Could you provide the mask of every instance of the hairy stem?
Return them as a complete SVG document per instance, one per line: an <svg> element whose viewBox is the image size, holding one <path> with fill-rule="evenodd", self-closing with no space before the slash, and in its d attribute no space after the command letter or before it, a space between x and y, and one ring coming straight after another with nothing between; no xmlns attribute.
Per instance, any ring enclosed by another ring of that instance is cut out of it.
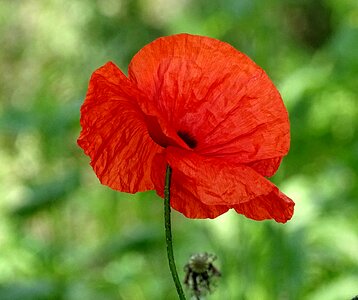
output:
<svg viewBox="0 0 358 300"><path fill-rule="evenodd" d="M180 282L176 268L174 257L172 240L171 225L171 219L170 196L170 191L171 175L172 171L170 166L167 164L165 180L164 195L164 207L165 227L166 241L168 261L173 280L175 284L178 295L180 300L184 300L186 299Z"/></svg>

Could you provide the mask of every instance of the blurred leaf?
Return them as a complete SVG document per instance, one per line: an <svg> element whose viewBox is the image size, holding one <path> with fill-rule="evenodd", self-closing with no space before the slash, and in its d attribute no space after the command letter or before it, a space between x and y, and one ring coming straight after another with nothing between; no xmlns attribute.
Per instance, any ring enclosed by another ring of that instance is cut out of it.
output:
<svg viewBox="0 0 358 300"><path fill-rule="evenodd" d="M75 171L71 171L60 178L54 179L46 183L35 186L31 188L31 192L24 198L21 205L20 205L12 211L12 216L25 217L30 216L37 212L37 211L51 207L53 204L57 204L66 199L66 198L72 191L76 189L79 183L79 174Z"/></svg>
<svg viewBox="0 0 358 300"><path fill-rule="evenodd" d="M107 242L104 243L94 256L93 263L96 265L101 265L105 264L126 253L127 252L148 252L160 245L164 246L163 238L165 233L157 230L159 229L152 226L145 226L147 227L137 228L126 232L122 232L120 235L110 236Z"/></svg>
<svg viewBox="0 0 358 300"><path fill-rule="evenodd" d="M53 300L62 299L60 290L57 284L53 282L46 280L39 281L18 282L14 282L10 284L0 284L0 299L3 300Z"/></svg>
<svg viewBox="0 0 358 300"><path fill-rule="evenodd" d="M338 277L337 279L334 279L329 282L322 283L322 284L317 290L312 293L308 295L307 299L312 300L332 300L345 299L350 300L354 298L358 293L358 275L351 275Z"/></svg>

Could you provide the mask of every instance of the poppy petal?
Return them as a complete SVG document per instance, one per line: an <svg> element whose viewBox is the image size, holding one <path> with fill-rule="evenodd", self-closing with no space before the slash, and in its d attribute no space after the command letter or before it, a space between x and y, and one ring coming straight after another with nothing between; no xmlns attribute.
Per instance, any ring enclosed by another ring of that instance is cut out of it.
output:
<svg viewBox="0 0 358 300"><path fill-rule="evenodd" d="M271 219L275 219L276 222L284 223L291 219L294 211L294 202L276 188L267 195L261 195L250 201L233 206L238 213L242 214L251 219L258 220Z"/></svg>
<svg viewBox="0 0 358 300"><path fill-rule="evenodd" d="M271 175L276 171L278 166L277 161L287 154L290 140L288 115L281 98L278 92L265 72L249 58L228 44L211 38L185 34L180 34L158 39L146 46L135 55L129 66L129 78L141 91L146 93L146 99L158 108L158 113L165 117L177 132L185 132L195 140L195 151L200 154L222 158L233 164L248 164L258 162L253 166L263 175Z"/></svg>
<svg viewBox="0 0 358 300"><path fill-rule="evenodd" d="M270 177L274 175L281 163L282 159L282 157L278 157L274 158L256 161L246 164L250 167L263 176L268 177Z"/></svg>
<svg viewBox="0 0 358 300"><path fill-rule="evenodd" d="M153 157L163 149L152 141L148 133L146 124L142 113L135 101L136 96L136 90L128 79L113 63L108 63L94 72L90 80L86 98L81 108L81 121L82 130L78 139L78 144L91 159L91 165L100 181L113 189L131 193L153 189L153 184L150 177Z"/></svg>
<svg viewBox="0 0 358 300"><path fill-rule="evenodd" d="M271 176L275 173L282 159L289 151L290 139L290 129L288 115L278 92L265 74L261 74L267 80L262 79L259 84L256 80L246 83L246 92L248 96L244 96L240 101L240 105L228 115L226 119L217 126L211 133L207 135L205 146L197 150L200 154L220 156L233 163L238 162L236 157L240 157L239 162L249 164L259 171L261 175Z"/></svg>
<svg viewBox="0 0 358 300"><path fill-rule="evenodd" d="M172 168L172 173L170 191L170 204L172 208L189 218L203 219L204 218L215 218L228 211L229 207L226 205L206 205L193 195L191 190L196 188L188 182L188 177L184 174ZM164 181L167 163L165 154L157 154L154 161L155 168L152 169L152 178L158 195L163 198L164 196Z"/></svg>
<svg viewBox="0 0 358 300"><path fill-rule="evenodd" d="M214 207L215 211L219 207L227 209L230 208L241 209L249 218L258 219L274 219L281 223L284 218L286 221L292 217L293 209L293 202L279 192L277 188L269 181L249 167L244 165L233 166L222 160L215 158L198 155L193 152L178 148L172 147L167 147L165 159L161 162L163 170L163 161L166 161L172 168L172 185L171 189L172 193L173 208L177 209L182 212L186 212L190 217L195 218L199 215L204 218L213 217L206 214L210 211L202 209L202 204L206 208ZM152 176L157 192L161 195L163 187L163 174L158 177ZM255 203L257 203L259 209L255 211ZM201 210L199 211L194 211L197 206ZM249 210L252 206L253 211ZM269 203L265 205L265 201Z"/></svg>

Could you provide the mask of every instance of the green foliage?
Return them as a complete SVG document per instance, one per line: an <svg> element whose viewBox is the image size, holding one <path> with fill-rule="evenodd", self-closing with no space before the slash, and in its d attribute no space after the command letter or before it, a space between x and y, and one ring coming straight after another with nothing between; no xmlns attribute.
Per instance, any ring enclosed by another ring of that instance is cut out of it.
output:
<svg viewBox="0 0 358 300"><path fill-rule="evenodd" d="M182 32L208 35L226 41L247 54L263 67L279 88L290 113L292 136L291 150L273 181L296 201L295 217L286 226L271 221L255 222L230 212L214 220L189 220L173 211L173 228L175 252L180 275L184 278L183 268L192 253L203 252L215 253L222 276L215 293L209 299L317 300L350 299L358 293L358 143L358 86L357 82L358 62L358 4L353 0L288 1L232 0L222 1L124 0L0 1L0 299L22 300L33 299L175 299L176 295L167 264L165 250L162 200L152 192L129 195L115 192L99 184L88 163L88 159L76 145L79 129L79 109L85 94L90 73L110 59L125 71L132 56L143 46L159 36Z"/></svg>

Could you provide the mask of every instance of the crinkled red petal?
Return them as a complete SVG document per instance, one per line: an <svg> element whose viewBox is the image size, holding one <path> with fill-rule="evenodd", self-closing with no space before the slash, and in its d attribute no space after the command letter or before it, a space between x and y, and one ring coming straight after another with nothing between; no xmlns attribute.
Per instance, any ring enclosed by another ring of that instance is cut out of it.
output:
<svg viewBox="0 0 358 300"><path fill-rule="evenodd" d="M269 177L273 176L279 167L282 160L282 157L278 157L274 158L256 161L246 164L250 167L263 176L268 177Z"/></svg>
<svg viewBox="0 0 358 300"><path fill-rule="evenodd" d="M185 34L180 34L158 39L146 46L135 55L129 67L129 78L147 96L145 100L157 109L157 114L166 120L173 130L187 133L197 141L196 152L210 156L219 157L233 164L251 164L256 171L265 176L271 175L277 170L278 162L289 151L289 124L287 112L278 92L264 71L246 56L226 43L211 38Z"/></svg>
<svg viewBox="0 0 358 300"><path fill-rule="evenodd" d="M275 187L270 193L266 195L262 195L255 198L250 201L233 206L238 213L242 214L251 219L258 220L270 219L274 219L276 222L285 223L290 220L294 212L294 202L288 197L281 192Z"/></svg>
<svg viewBox="0 0 358 300"><path fill-rule="evenodd" d="M172 208L189 218L195 218L199 219L208 218L215 218L224 213L230 208L226 205L207 205L199 200L199 199L193 196L192 190L195 189L194 182L190 183L187 177L176 169L172 169L171 185L170 190L170 204ZM164 181L167 163L165 154L159 154L155 157L154 162L155 168L152 169L152 179L157 193L160 197L164 198Z"/></svg>
<svg viewBox="0 0 358 300"><path fill-rule="evenodd" d="M151 180L151 172L153 156L164 149L151 141L143 115L136 102L136 89L121 71L112 63L108 63L95 71L91 77L85 101L81 108L81 121L82 130L78 139L78 144L91 159L91 165L100 181L113 189L131 193L153 189L153 184Z"/></svg>
<svg viewBox="0 0 358 300"><path fill-rule="evenodd" d="M160 160L156 158L156 166L160 165L161 169L164 170L166 161L172 168L172 182L171 193L173 202L172 206L189 217L194 218L207 218L216 217L216 214L224 212L229 208L242 209L241 213L250 218L259 220L266 219L274 219L279 222L286 221L292 217L294 203L285 196L279 192L277 188L270 182L251 168L244 165L233 166L226 162L220 159L201 156L190 151L172 147L168 147L166 151L166 155L161 155ZM152 178L158 193L162 196L164 171L159 176L157 172ZM252 210L246 210L243 208L252 208ZM255 211L255 204L259 208ZM223 211L217 211L219 207ZM270 203L263 205L260 203ZM214 214L210 208L214 210Z"/></svg>

